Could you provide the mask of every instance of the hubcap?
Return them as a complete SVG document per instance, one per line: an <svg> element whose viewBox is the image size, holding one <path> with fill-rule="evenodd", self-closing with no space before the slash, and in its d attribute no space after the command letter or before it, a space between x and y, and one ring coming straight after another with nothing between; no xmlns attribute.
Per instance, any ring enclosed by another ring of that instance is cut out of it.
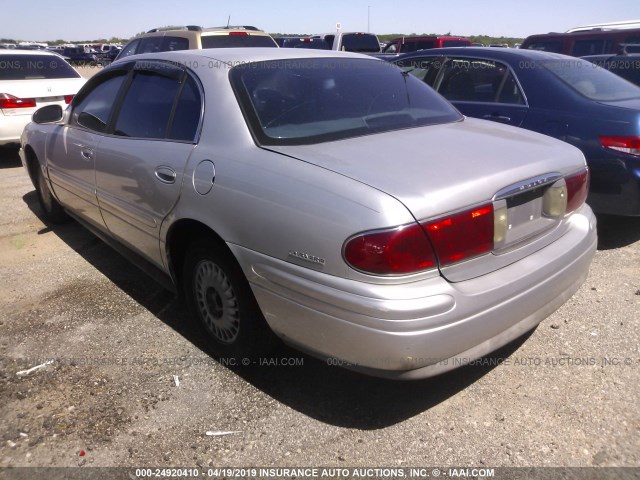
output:
<svg viewBox="0 0 640 480"><path fill-rule="evenodd" d="M195 269L194 284L195 296L199 312L205 326L214 337L222 343L231 344L236 341L240 330L240 324L238 300L226 274L218 265L209 260L202 260L197 264Z"/></svg>

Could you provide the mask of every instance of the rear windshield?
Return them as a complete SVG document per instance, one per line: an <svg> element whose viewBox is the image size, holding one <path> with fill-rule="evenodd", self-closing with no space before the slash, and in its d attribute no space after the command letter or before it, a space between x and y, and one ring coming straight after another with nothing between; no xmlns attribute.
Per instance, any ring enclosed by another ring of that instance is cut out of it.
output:
<svg viewBox="0 0 640 480"><path fill-rule="evenodd" d="M201 36L202 49L213 48L251 47L277 47L277 45L270 36L262 35L236 35L231 34L227 35L217 35Z"/></svg>
<svg viewBox="0 0 640 480"><path fill-rule="evenodd" d="M575 91L592 100L599 101L617 101L640 98L640 88L632 84L618 76L592 63L578 59L569 60L557 60L541 61L540 64L553 74L571 87Z"/></svg>
<svg viewBox="0 0 640 480"><path fill-rule="evenodd" d="M380 45L376 36L369 34L360 33L356 34L345 34L342 38L342 49L346 51L355 52L380 52Z"/></svg>
<svg viewBox="0 0 640 480"><path fill-rule="evenodd" d="M449 103L422 82L392 65L378 60L346 58L307 58L250 63L231 69L231 81L249 125L259 143L267 145L294 145L318 143L380 132L459 121L463 118Z"/></svg>
<svg viewBox="0 0 640 480"><path fill-rule="evenodd" d="M2 54L0 57L0 80L50 79L71 78L80 78L80 75L60 57L48 55L20 55Z"/></svg>
<svg viewBox="0 0 640 480"><path fill-rule="evenodd" d="M620 56L620 57L603 62L593 62L604 68L635 84L640 86L640 57L628 57Z"/></svg>

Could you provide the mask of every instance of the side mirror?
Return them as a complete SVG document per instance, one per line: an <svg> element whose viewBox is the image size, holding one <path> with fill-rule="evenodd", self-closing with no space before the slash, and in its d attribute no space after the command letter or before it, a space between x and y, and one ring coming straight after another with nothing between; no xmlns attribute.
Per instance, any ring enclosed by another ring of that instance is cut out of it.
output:
<svg viewBox="0 0 640 480"><path fill-rule="evenodd" d="M39 109L35 111L32 117L33 122L38 124L42 124L55 123L61 121L63 117L63 108L59 105L49 105Z"/></svg>

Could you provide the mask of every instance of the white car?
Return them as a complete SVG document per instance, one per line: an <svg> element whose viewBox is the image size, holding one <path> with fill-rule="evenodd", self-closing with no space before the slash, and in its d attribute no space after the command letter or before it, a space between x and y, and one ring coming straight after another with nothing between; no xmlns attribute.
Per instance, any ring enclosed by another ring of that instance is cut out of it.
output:
<svg viewBox="0 0 640 480"><path fill-rule="evenodd" d="M31 120L31 116L38 108L49 105L57 104L65 108L70 102L85 81L62 57L56 54L42 51L20 50L5 50L0 52L0 145L18 144L23 129Z"/></svg>

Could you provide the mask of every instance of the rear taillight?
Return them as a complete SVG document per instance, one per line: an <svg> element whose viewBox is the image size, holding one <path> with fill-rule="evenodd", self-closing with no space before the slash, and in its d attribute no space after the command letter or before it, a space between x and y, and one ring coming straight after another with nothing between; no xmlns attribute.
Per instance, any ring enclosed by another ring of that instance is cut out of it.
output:
<svg viewBox="0 0 640 480"><path fill-rule="evenodd" d="M443 266L483 254L492 250L494 243L494 212L492 204L487 204L482 206L456 213L447 217L421 223L431 240L441 266Z"/></svg>
<svg viewBox="0 0 640 480"><path fill-rule="evenodd" d="M74 97L74 95L65 95L64 98L64 100L67 105L71 103Z"/></svg>
<svg viewBox="0 0 640 480"><path fill-rule="evenodd" d="M30 108L36 107L36 100L33 98L20 98L4 93L0 93L0 109Z"/></svg>
<svg viewBox="0 0 640 480"><path fill-rule="evenodd" d="M436 260L427 236L419 224L414 224L390 230L368 232L351 238L345 243L344 252L344 257L348 264L357 270L378 275L397 275L414 273L436 267Z"/></svg>
<svg viewBox="0 0 640 480"><path fill-rule="evenodd" d="M229 36L248 36L248 33L246 32L237 32L233 31L235 32L229 32Z"/></svg>
<svg viewBox="0 0 640 480"><path fill-rule="evenodd" d="M605 148L636 156L640 156L640 137L636 136L601 136L600 139L601 145Z"/></svg>
<svg viewBox="0 0 640 480"><path fill-rule="evenodd" d="M566 214L570 213L578 209L586 200L589 189L590 178L589 169L584 170L565 178L567 189L567 201Z"/></svg>

